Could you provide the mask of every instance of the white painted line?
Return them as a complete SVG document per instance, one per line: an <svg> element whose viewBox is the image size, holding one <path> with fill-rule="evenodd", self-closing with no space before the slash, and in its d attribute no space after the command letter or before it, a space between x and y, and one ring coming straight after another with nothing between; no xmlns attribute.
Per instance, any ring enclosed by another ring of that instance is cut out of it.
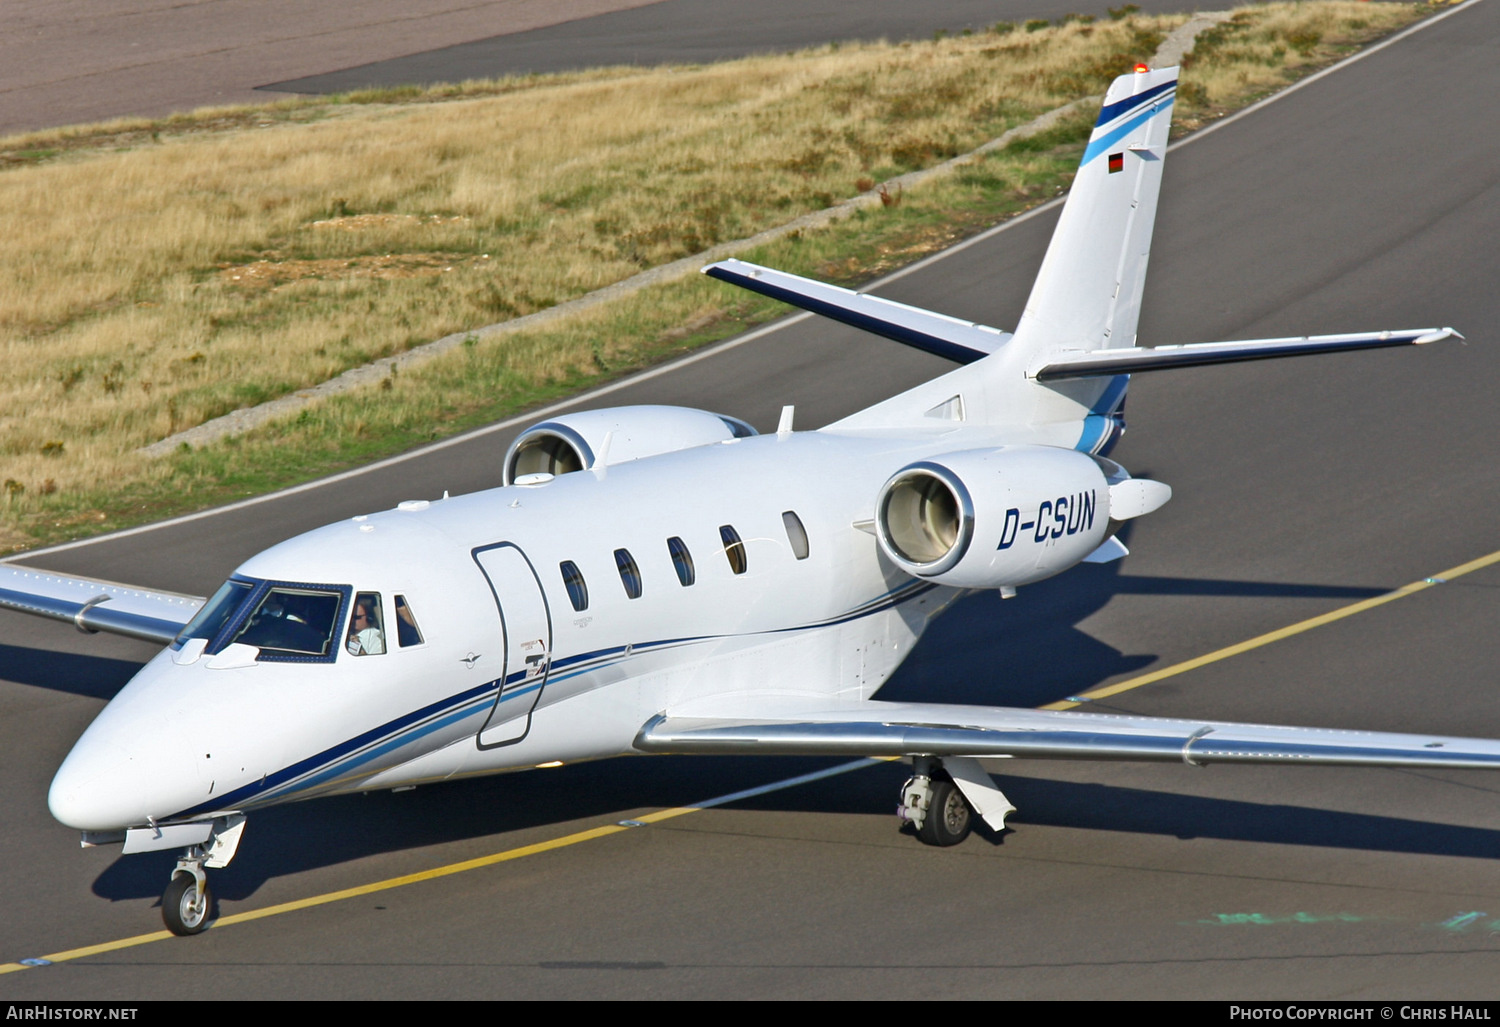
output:
<svg viewBox="0 0 1500 1027"><path fill-rule="evenodd" d="M821 770L691 804L691 809L708 809L846 773L885 762L890 760L873 758L862 758Z"/></svg>
<svg viewBox="0 0 1500 1027"><path fill-rule="evenodd" d="M1198 130L1174 144L1168 149L1175 149L1212 133L1222 127L1260 110L1335 72L1342 70L1416 33L1424 30L1459 12L1477 5L1482 0L1468 0L1440 14L1430 16L1378 44L1362 50L1236 113Z"/></svg>

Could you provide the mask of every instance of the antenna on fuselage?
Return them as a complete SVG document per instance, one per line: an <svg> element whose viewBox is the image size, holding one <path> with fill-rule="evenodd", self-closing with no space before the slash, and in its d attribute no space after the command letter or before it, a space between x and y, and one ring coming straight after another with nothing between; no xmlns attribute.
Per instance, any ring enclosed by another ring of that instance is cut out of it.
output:
<svg viewBox="0 0 1500 1027"><path fill-rule="evenodd" d="M615 432L611 430L606 432L590 470L597 472L601 471L605 468L609 451Z"/></svg>

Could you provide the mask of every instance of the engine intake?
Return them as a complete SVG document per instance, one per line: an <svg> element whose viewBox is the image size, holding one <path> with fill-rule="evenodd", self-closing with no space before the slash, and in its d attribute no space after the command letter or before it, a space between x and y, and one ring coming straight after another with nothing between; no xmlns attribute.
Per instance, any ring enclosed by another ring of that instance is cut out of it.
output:
<svg viewBox="0 0 1500 1027"><path fill-rule="evenodd" d="M902 468L883 485L876 503L876 535L882 551L893 563L915 576L956 587L997 588L1031 583L1069 568L1097 549L1110 533L1110 488L1104 472L1094 457L1075 451L1029 445L949 453Z"/></svg>
<svg viewBox="0 0 1500 1027"><path fill-rule="evenodd" d="M669 406L641 405L571 413L529 427L514 440L505 457L502 480L508 486L524 475L540 473L559 475L594 467L615 465L637 459L758 434L752 426L737 419L700 410Z"/></svg>
<svg viewBox="0 0 1500 1027"><path fill-rule="evenodd" d="M881 542L914 572L927 576L941 574L960 561L967 552L973 537L974 525L973 501L962 480L941 464L924 462L912 465L897 474L884 488L879 505L878 522Z"/></svg>

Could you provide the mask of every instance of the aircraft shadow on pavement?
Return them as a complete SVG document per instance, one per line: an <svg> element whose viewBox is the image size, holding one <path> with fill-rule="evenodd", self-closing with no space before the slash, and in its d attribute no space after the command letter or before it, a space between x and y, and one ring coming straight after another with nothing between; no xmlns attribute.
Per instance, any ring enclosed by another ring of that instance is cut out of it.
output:
<svg viewBox="0 0 1500 1027"><path fill-rule="evenodd" d="M841 761L785 758L656 757L613 761L608 769L590 764L425 787L412 792L339 797L275 808L253 815L239 853L231 867L213 872L213 888L220 898L236 901L252 898L266 881L383 854L580 821L590 826L625 811L682 805L832 765ZM1500 855L1500 830L1279 803L1260 803L1145 789L1002 775L998 782L1021 812L1011 817L1016 830L1045 826L1187 839L1198 838L1361 851L1492 859ZM729 809L827 816L889 814L908 767L892 762L736 802ZM159 896L176 856L159 853L115 860L94 882L93 893L109 900L137 900ZM399 875L524 844L534 839L495 838L477 849L473 846L370 872L371 878ZM641 830L703 830L702 821L686 820L645 827ZM1003 844L1004 837L981 829L967 844ZM890 817L892 834L902 830Z"/></svg>
<svg viewBox="0 0 1500 1027"><path fill-rule="evenodd" d="M641 757L575 765L437 784L402 793L383 791L319 799L252 813L236 858L229 868L211 872L215 893L226 900L250 897L266 880L377 855L537 828L553 828L582 820L595 827L600 817L623 816L628 812L686 805L846 762L840 759L784 757ZM825 813L856 814L892 808L905 768L896 763L810 785L806 795L782 799L770 796L771 808L797 809L801 803ZM111 901L159 896L176 860L176 853L156 853L117 859L94 880L94 893ZM386 871L396 875L525 843L507 837L477 850L433 856L418 865Z"/></svg>
<svg viewBox="0 0 1500 1027"><path fill-rule="evenodd" d="M141 662L4 644L0 644L0 677L11 682L105 700L111 698L145 665Z"/></svg>
<svg viewBox="0 0 1500 1027"><path fill-rule="evenodd" d="M932 624L907 660L875 696L881 700L1017 706L1037 706L1075 695L1109 679L1142 669L1156 660L1156 654L1124 654L1076 627L1118 595L1208 597L1362 599L1385 593L1381 588L1132 575L1121 574L1121 561L1102 565L1081 565L1063 575L1025 587L1017 598L1003 601L993 590L968 597Z"/></svg>
<svg viewBox="0 0 1500 1027"><path fill-rule="evenodd" d="M1259 803L1096 784L1008 776L1000 781L1007 795L1022 810L1023 823L1168 836L1181 839L1208 838L1231 841L1324 847L1336 849L1493 859L1500 858L1500 830L1451 825L1419 820L1275 803ZM1311 768L1296 768L1303 774Z"/></svg>

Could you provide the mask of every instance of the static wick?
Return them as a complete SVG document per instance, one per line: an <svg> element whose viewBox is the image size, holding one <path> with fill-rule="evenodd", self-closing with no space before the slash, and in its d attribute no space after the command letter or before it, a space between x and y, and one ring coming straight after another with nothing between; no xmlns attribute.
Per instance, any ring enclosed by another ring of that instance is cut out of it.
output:
<svg viewBox="0 0 1500 1027"><path fill-rule="evenodd" d="M617 822L618 826L633 828L647 826L644 822L633 820L622 820Z"/></svg>

